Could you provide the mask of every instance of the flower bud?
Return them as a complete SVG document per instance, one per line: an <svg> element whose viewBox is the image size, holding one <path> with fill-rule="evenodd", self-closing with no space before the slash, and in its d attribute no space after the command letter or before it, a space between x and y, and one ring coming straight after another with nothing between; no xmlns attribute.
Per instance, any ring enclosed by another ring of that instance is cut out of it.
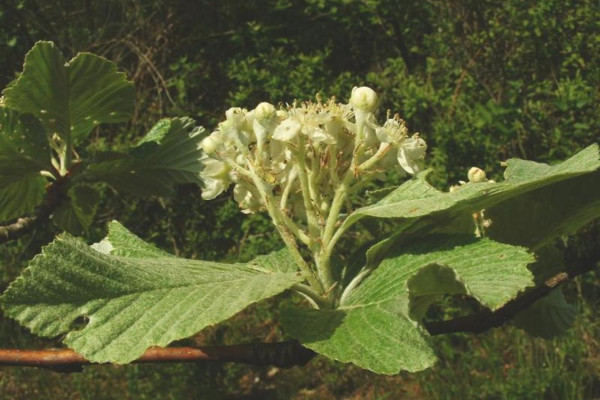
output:
<svg viewBox="0 0 600 400"><path fill-rule="evenodd" d="M269 120L276 116L276 108L271 104L267 102L262 102L255 108L254 113L256 120L260 121Z"/></svg>
<svg viewBox="0 0 600 400"><path fill-rule="evenodd" d="M476 167L472 167L468 172L468 178L469 182L475 182L473 183L483 182L487 181L486 173L481 169Z"/></svg>
<svg viewBox="0 0 600 400"><path fill-rule="evenodd" d="M243 109L239 107L230 107L226 112L226 119L234 121L234 123L239 123L244 116L244 114L245 114Z"/></svg>
<svg viewBox="0 0 600 400"><path fill-rule="evenodd" d="M213 132L212 134L203 139L200 145L204 152L209 155L214 154L221 143L221 142L220 138L215 134L218 132Z"/></svg>
<svg viewBox="0 0 600 400"><path fill-rule="evenodd" d="M371 88L362 86L364 87L353 87L352 94L350 99L350 103L355 111L360 110L366 112L373 112L377 105L377 95Z"/></svg>

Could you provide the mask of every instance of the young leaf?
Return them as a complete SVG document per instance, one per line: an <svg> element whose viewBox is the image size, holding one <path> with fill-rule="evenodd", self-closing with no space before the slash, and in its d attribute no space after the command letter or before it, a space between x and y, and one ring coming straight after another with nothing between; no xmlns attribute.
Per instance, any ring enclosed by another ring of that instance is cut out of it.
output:
<svg viewBox="0 0 600 400"><path fill-rule="evenodd" d="M0 175L6 175L38 173L42 170L49 170L51 167L51 152L46 133L42 125L36 118L29 114L21 114L5 107L0 107Z"/></svg>
<svg viewBox="0 0 600 400"><path fill-rule="evenodd" d="M117 71L116 66L111 62L99 56L87 53L81 53L67 63L61 52L50 42L40 41L27 53L22 74L3 91L6 105L23 113L30 113L40 119L50 134L56 132L65 143L76 143L84 139L90 131L101 123L109 123L125 121L131 117L134 107L134 92L132 83L126 80L125 75Z"/></svg>
<svg viewBox="0 0 600 400"><path fill-rule="evenodd" d="M195 126L194 120L188 118L175 118L160 120L128 155L91 165L80 177L83 179L104 181L121 191L126 191L139 195L152 195L167 196L173 194L175 184L194 183L198 185L201 181L199 176L202 166L199 160L201 153L199 145L204 136L204 128Z"/></svg>
<svg viewBox="0 0 600 400"><path fill-rule="evenodd" d="M283 323L290 334L300 340L303 345L331 358L344 362L352 362L359 366L379 373L394 374L401 370L416 371L429 367L434 363L435 357L427 341L426 335L410 317L425 310L424 303L428 305L439 296L446 293L468 293L490 309L497 309L515 296L521 290L533 283L531 274L525 267L535 259L525 249L484 239L451 235L442 235L417 241L403 249L401 253L386 258L365 282L352 292L337 310L329 311L312 310L293 310L284 314Z"/></svg>
<svg viewBox="0 0 600 400"><path fill-rule="evenodd" d="M71 188L68 192L68 200L60 204L52 214L52 219L55 224L64 230L74 235L81 235L87 231L93 220L100 197L98 191L88 186L78 185Z"/></svg>
<svg viewBox="0 0 600 400"><path fill-rule="evenodd" d="M136 258L103 254L67 234L62 234L32 261L21 277L14 281L0 299L6 314L41 336L54 336L66 334L64 343L94 362L126 363L140 357L149 346L166 346L172 341L191 336L205 327L223 321L253 303L280 293L303 279L296 273L265 273L247 264L228 264L180 259L173 257ZM88 322L82 329L72 325L82 316Z"/></svg>

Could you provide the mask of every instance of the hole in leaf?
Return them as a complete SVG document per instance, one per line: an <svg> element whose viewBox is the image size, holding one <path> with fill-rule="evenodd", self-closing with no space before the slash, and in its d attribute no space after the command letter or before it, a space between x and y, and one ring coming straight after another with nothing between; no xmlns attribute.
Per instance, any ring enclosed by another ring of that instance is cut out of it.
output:
<svg viewBox="0 0 600 400"><path fill-rule="evenodd" d="M84 329L90 321L89 316L85 315L83 315L78 317L72 322L70 327L70 331L79 331Z"/></svg>

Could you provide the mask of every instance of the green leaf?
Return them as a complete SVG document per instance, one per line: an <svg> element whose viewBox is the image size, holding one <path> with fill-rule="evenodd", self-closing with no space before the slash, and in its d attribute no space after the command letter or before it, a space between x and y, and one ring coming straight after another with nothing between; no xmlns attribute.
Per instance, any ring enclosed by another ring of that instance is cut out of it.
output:
<svg viewBox="0 0 600 400"><path fill-rule="evenodd" d="M102 123L111 123L125 121L131 118L134 108L134 92L132 83L128 81L123 73L118 72L115 64L99 56L87 53L81 53L67 63L61 52L50 42L40 41L26 54L22 75L3 91L6 105L23 113L30 113L41 120L49 134L56 133L65 143L76 143L84 139L92 129Z"/></svg>
<svg viewBox="0 0 600 400"><path fill-rule="evenodd" d="M174 256L144 241L132 233L117 221L111 221L108 225L108 233L107 237L97 244L92 245L92 248L102 253L133 258L145 258L168 257L174 257Z"/></svg>
<svg viewBox="0 0 600 400"><path fill-rule="evenodd" d="M199 184L201 182L199 174L202 168L200 161L201 150L199 145L204 136L205 130L201 127L196 127L194 121L189 118L175 118L160 120L130 153L119 158L90 165L88 169L81 175L82 179L105 181L118 190L130 192L137 195L152 195L167 196L174 194L174 185L189 183Z"/></svg>
<svg viewBox="0 0 600 400"><path fill-rule="evenodd" d="M486 216L490 215L490 211L507 204L503 209L510 213L510 205L519 203L519 199L531 192L539 192L548 187L547 193L551 192L551 188L570 187L580 184L584 179L595 180L592 176L598 176L593 172L600 168L598 145L592 145L564 162L553 166L527 161L512 159L508 161L505 173L506 180L499 183L469 183L452 192L440 192L426 182L427 171L402 185L391 194L375 204L357 210L349 216L343 225L343 230L364 217L385 218L394 218L394 234L376 244L367 251L367 266L375 267L390 249L401 244L404 240L432 233L468 232L474 229L471 213L486 209ZM590 219L584 215L596 212L595 202L580 211L586 221ZM586 198L596 196L594 189ZM575 183L569 184L572 179Z"/></svg>
<svg viewBox="0 0 600 400"><path fill-rule="evenodd" d="M330 311L310 310L294 310L284 313L282 320L287 331L304 345L319 353L343 362L351 362L359 366L379 373L394 374L401 370L418 371L431 366L436 358L428 343L427 335L414 320L435 299L445 293L467 293L491 309L497 309L533 283L531 274L525 267L535 259L523 248L499 243L486 239L477 239L469 236L439 235L418 240L382 262L362 284L348 295L337 310Z"/></svg>
<svg viewBox="0 0 600 400"><path fill-rule="evenodd" d="M288 249L284 247L283 249L269 253L269 254L258 256L248 264L258 270L261 270L268 273L274 272L281 273L289 273L298 271L299 268Z"/></svg>
<svg viewBox="0 0 600 400"><path fill-rule="evenodd" d="M576 316L576 307L567 303L559 287L546 296L537 301L527 309L520 312L515 316L513 321L514 325L524 330L531 335L548 339L563 334L572 326Z"/></svg>
<svg viewBox="0 0 600 400"><path fill-rule="evenodd" d="M31 212L41 203L44 197L46 179L40 175L40 171L50 169L50 150L46 134L39 121L31 115L24 115L4 107L0 107L0 221L4 221L19 217Z"/></svg>
<svg viewBox="0 0 600 400"><path fill-rule="evenodd" d="M560 289L556 289L548 295L537 301L529 307L519 312L511 322L516 326L524 330L531 335L546 338L551 338L565 333L567 329L571 327L576 317L576 308L566 302ZM564 270L564 254L553 243L536 250L537 261L529 267L535 278L535 282L539 285Z"/></svg>
<svg viewBox="0 0 600 400"><path fill-rule="evenodd" d="M88 186L78 185L71 188L68 192L68 200L60 204L52 214L52 219L55 224L64 230L74 235L82 235L89 229L94 217L100 197L98 191Z"/></svg>
<svg viewBox="0 0 600 400"><path fill-rule="evenodd" d="M26 175L17 175L9 177L0 176L0 221L5 221L22 216L33 211L44 199L46 178L38 174L28 174Z"/></svg>
<svg viewBox="0 0 600 400"><path fill-rule="evenodd" d="M449 222L468 212L474 212L495 206L507 200L545 186L592 172L600 168L598 145L594 144L567 160L554 166L515 159L508 160L505 175L505 181L498 183L467 183L454 192L439 192L425 181L425 176L421 175L403 185L377 203L355 210L344 222L341 229L346 229L364 217L385 218L395 218L397 227L400 231L422 219L428 219L424 224L433 227Z"/></svg>
<svg viewBox="0 0 600 400"><path fill-rule="evenodd" d="M298 339L306 347L337 361L351 362L360 367L382 374L396 374L403 370L414 372L423 370L432 366L437 360L424 331L399 313L393 301L389 301L356 307L350 310L341 309L331 310L286 309L281 315L282 322L289 334Z"/></svg>
<svg viewBox="0 0 600 400"><path fill-rule="evenodd" d="M15 175L39 173L42 170L47 170L51 169L51 152L46 133L42 125L36 118L29 114L21 114L13 110L4 107L0 107L0 176L10 176Z"/></svg>
<svg viewBox="0 0 600 400"><path fill-rule="evenodd" d="M562 253L552 243L559 236L573 233L600 216L600 170L570 180L558 182L504 202L487 210L485 214L492 222L485 234L492 238L507 243L527 246L536 251L539 260L530 267L538 283L543 282L564 269ZM575 320L576 308L566 303L559 289L550 294L519 314L514 320L514 324L533 335L548 338L563 334Z"/></svg>
<svg viewBox="0 0 600 400"><path fill-rule="evenodd" d="M173 257L127 257L104 254L93 249L80 240L63 233L39 255L30 264L20 277L12 283L0 300L7 316L15 319L38 335L51 337L66 334L64 343L93 362L127 363L139 357L151 346L165 346L173 341L191 336L205 327L223 321L251 304L275 295L302 280L298 273L265 273L247 264L228 264L180 259ZM81 315L88 322L84 327L73 326Z"/></svg>
<svg viewBox="0 0 600 400"><path fill-rule="evenodd" d="M526 246L535 250L547 245L559 236L572 233L600 216L600 170L596 172L553 184L530 192L521 196L510 199L485 211L485 217L491 219L492 224L486 231L486 235L497 240L507 243Z"/></svg>

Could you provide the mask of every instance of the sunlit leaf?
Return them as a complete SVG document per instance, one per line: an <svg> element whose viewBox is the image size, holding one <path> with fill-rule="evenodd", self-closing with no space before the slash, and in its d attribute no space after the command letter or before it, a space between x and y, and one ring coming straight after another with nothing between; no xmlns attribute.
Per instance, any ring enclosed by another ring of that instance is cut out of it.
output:
<svg viewBox="0 0 600 400"><path fill-rule="evenodd" d="M51 337L65 334L64 342L91 361L125 363L140 357L150 346L165 346L173 341L191 336L205 327L223 321L251 304L275 295L290 287L302 279L297 273L266 273L249 264L229 264L181 259L173 257L127 257L101 253L67 234L63 234L43 250L17 280L12 283L1 299L6 315L17 320L37 335ZM86 327L73 326L79 317L85 317Z"/></svg>
<svg viewBox="0 0 600 400"><path fill-rule="evenodd" d="M492 210L506 202L509 208L511 199L516 199L515 204L521 201L517 199L535 190L540 195L548 195L552 187L556 190L560 190L562 182L568 189L570 180L590 180L593 185L597 180L598 174L591 174L600 168L600 161L597 144L590 146L564 162L551 166L544 164L514 159L508 161L504 181L497 183L469 183L452 192L437 191L426 182L424 175L420 175L404 184L380 201L372 205L358 209L348 216L343 225L344 230L359 220L366 217L390 219L394 219L395 235L380 242L368 251L368 262L374 266L403 236L405 231L410 231L412 236L417 231L422 235L432 232L443 232L445 227L455 231L457 222L483 209ZM589 202L590 208L585 208L581 212L597 213L597 192L594 188L591 199L584 200ZM560 205L563 200L566 207L573 196L559 194L555 203ZM556 226L563 222L555 221ZM542 191L547 187L549 191ZM590 220L586 214L585 219Z"/></svg>
<svg viewBox="0 0 600 400"><path fill-rule="evenodd" d="M126 121L131 118L134 108L134 92L132 83L128 81L123 73L118 72L115 64L99 56L88 53L81 53L68 62L52 42L40 41L26 54L22 75L3 91L6 105L23 113L30 113L40 119L50 135L55 133L66 143L76 143L84 139L92 129L102 123L110 123Z"/></svg>
<svg viewBox="0 0 600 400"><path fill-rule="evenodd" d="M531 274L526 267L535 258L524 249L483 239L461 236L442 235L417 241L385 259L362 284L354 289L337 310L290 310L283 315L283 322L287 331L304 345L319 353L343 362L351 362L359 366L379 373L394 374L401 370L416 371L427 368L435 362L435 356L428 342L426 332L416 323L430 304L443 294L464 293L472 296L491 309L497 309L533 283Z"/></svg>

